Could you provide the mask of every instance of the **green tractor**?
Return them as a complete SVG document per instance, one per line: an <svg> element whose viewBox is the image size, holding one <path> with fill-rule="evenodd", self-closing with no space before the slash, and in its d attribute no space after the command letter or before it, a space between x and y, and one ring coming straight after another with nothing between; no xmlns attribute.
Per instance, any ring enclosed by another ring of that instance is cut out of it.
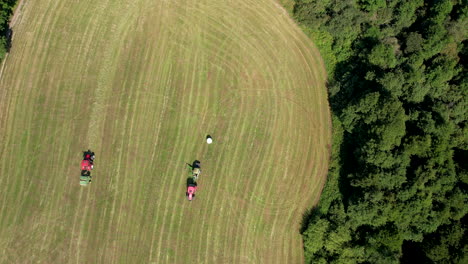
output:
<svg viewBox="0 0 468 264"><path fill-rule="evenodd" d="M80 184L81 186L85 186L89 184L91 181L91 172L86 170L82 170L80 178Z"/></svg>
<svg viewBox="0 0 468 264"><path fill-rule="evenodd" d="M189 172L191 176L192 176L195 181L197 180L201 172L200 161L196 160L191 164L193 165L188 164L189 166Z"/></svg>

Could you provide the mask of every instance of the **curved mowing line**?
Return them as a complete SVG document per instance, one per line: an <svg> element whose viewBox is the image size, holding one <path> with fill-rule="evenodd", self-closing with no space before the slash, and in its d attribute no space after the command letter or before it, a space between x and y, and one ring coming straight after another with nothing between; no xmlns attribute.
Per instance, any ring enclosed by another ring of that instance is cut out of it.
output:
<svg viewBox="0 0 468 264"><path fill-rule="evenodd" d="M0 186L15 185L9 189L1 189L6 200L14 201L16 209L1 206L6 216L0 216L0 237L14 237L8 240L0 238L0 245L13 249L2 259L14 262L28 255L30 262L81 262L184 263L192 261L204 263L294 263L302 261L301 239L296 230L303 210L316 200L324 180L328 152L326 145L330 140L323 65L307 38L273 0L231 0L119 1L66 1L39 0L30 3L15 33L15 44L0 81L2 88L0 100L0 122L6 128L0 130L6 146L24 154L15 158L1 154L0 166L16 165L6 169L8 176L0 178ZM93 185L85 189L76 188L76 178L55 176L75 173L76 149L84 148L85 142L99 152ZM201 159L203 172L199 181L198 199L189 204L184 196L187 171L185 163ZM49 181L44 182L25 176L37 173L32 171L46 160L47 146L54 146L57 162L50 169ZM15 227L5 230L2 222L20 218L37 224L14 236L9 236ZM33 208L27 197L45 193L37 203L41 205L28 216L23 209ZM19 103L32 104L38 108L20 113ZM205 134L213 134L215 141L211 146L204 143ZM31 246L22 250L13 244L19 241ZM12 135L23 127L31 133ZM51 234L48 239L40 234L41 230ZM65 201L62 213L59 208Z"/></svg>

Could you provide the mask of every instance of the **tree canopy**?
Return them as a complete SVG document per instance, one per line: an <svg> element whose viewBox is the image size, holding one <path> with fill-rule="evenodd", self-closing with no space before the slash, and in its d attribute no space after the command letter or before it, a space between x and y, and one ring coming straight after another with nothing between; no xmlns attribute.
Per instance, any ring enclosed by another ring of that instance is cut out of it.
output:
<svg viewBox="0 0 468 264"><path fill-rule="evenodd" d="M14 5L15 5L16 1L17 0L0 0L0 62L2 61L5 56L5 55L8 50L10 44L9 41L9 26L8 28L9 19L12 14Z"/></svg>
<svg viewBox="0 0 468 264"><path fill-rule="evenodd" d="M466 235L468 194L467 94L467 30L468 0L409 1L351 0L295 0L294 17L316 41L324 56L329 74L329 95L333 118L334 136L332 161L327 182L318 206L312 210L303 228L305 256L308 263L409 263L413 260L430 263L466 263L468 248Z"/></svg>

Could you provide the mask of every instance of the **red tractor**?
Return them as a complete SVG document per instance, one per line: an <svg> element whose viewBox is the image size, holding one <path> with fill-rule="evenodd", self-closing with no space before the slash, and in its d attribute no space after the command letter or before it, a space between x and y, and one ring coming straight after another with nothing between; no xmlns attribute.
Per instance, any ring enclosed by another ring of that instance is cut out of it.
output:
<svg viewBox="0 0 468 264"><path fill-rule="evenodd" d="M187 187L186 196L189 201L192 201L195 197L195 193L197 189L197 181L199 176L201 172L201 162L197 160L196 160L191 164L186 163L189 167L189 175L190 175L187 179Z"/></svg>
<svg viewBox="0 0 468 264"><path fill-rule="evenodd" d="M91 161L89 160L82 160L81 165L81 170L90 171L93 169L93 165Z"/></svg>
<svg viewBox="0 0 468 264"><path fill-rule="evenodd" d="M81 168L80 185L84 186L88 185L91 181L91 170L93 169L93 165L95 157L95 153L89 150L83 153L83 159L81 163Z"/></svg>
<svg viewBox="0 0 468 264"><path fill-rule="evenodd" d="M197 189L197 187L196 183L192 183L194 184L190 184L187 186L187 190L186 195L189 201L192 201L195 197L195 193Z"/></svg>

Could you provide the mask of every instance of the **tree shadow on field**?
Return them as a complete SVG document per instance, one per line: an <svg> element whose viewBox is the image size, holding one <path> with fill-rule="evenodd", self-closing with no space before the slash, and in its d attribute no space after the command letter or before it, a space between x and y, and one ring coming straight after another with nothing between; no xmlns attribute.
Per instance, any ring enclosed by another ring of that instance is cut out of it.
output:
<svg viewBox="0 0 468 264"><path fill-rule="evenodd" d="M13 31L11 28L8 28L0 32L0 62L3 60L10 51L11 47Z"/></svg>
<svg viewBox="0 0 468 264"><path fill-rule="evenodd" d="M12 44L13 30L12 28L8 28L6 31L6 35L5 33L6 39L6 51L9 52L10 52L10 51Z"/></svg>

